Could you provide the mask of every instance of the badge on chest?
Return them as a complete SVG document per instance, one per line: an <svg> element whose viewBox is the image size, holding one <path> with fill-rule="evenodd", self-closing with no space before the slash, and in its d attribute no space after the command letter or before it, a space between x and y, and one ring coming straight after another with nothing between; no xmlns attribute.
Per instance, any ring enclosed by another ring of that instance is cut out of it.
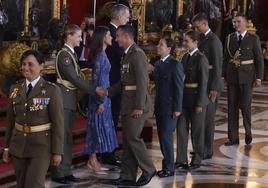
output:
<svg viewBox="0 0 268 188"><path fill-rule="evenodd" d="M36 111L45 109L49 103L50 99L51 98L33 98L33 104L34 105L30 106L30 111Z"/></svg>
<svg viewBox="0 0 268 188"><path fill-rule="evenodd" d="M123 64L121 68L121 73L124 74L129 72L129 68L130 68L129 64Z"/></svg>

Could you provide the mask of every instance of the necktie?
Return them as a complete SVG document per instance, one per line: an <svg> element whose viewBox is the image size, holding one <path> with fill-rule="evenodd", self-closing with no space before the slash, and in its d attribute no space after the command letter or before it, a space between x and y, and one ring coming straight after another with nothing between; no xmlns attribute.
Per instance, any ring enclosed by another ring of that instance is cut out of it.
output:
<svg viewBox="0 0 268 188"><path fill-rule="evenodd" d="M187 56L186 63L188 63L190 59L191 55L189 53Z"/></svg>
<svg viewBox="0 0 268 188"><path fill-rule="evenodd" d="M203 33L201 33L199 37L200 37L200 41L204 40L205 38L205 34Z"/></svg>
<svg viewBox="0 0 268 188"><path fill-rule="evenodd" d="M28 96L32 89L33 88L31 82L28 86L28 87L27 91L26 96Z"/></svg>
<svg viewBox="0 0 268 188"><path fill-rule="evenodd" d="M239 47L242 41L242 35L240 33L238 40L238 41Z"/></svg>
<svg viewBox="0 0 268 188"><path fill-rule="evenodd" d="M125 57L126 55L126 54L125 52L121 58L122 61Z"/></svg>

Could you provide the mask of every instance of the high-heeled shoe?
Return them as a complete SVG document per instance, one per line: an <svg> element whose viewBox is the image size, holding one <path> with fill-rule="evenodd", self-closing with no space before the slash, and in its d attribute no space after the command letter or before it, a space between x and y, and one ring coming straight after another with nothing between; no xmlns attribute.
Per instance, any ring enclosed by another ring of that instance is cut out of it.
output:
<svg viewBox="0 0 268 188"><path fill-rule="evenodd" d="M96 174L101 175L106 175L109 174L101 169L105 169L103 168L97 168L99 169L94 168L88 161L87 166L89 169L91 171Z"/></svg>

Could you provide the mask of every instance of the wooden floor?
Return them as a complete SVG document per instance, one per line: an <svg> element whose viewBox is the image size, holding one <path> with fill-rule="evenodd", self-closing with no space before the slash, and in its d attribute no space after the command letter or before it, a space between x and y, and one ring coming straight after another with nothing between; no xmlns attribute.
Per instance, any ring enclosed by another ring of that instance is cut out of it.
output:
<svg viewBox="0 0 268 188"><path fill-rule="evenodd" d="M226 98L224 93L220 100L216 118L214 150L214 155L212 159L207 160L203 160L201 168L191 171L181 170L177 170L175 177L163 178L154 177L150 183L143 187L152 188L234 188L261 188L268 187L268 91L267 86L255 90L252 108L252 125L253 141L250 146L245 146L244 141L244 129L242 123L242 119L240 119L240 145L227 147L223 145L227 138L227 119ZM104 183L103 178L108 178L113 179L119 177L119 169L114 168L108 175L96 175L88 170L84 165L79 168L74 169L74 174L82 179L81 183L65 186L54 183L48 177L46 184L46 188L59 187L88 187L111 188L116 186L109 185ZM156 128L154 127L153 143L148 144L149 151L152 158L157 169L161 169L161 163L162 157L156 133ZM191 150L191 143L189 140L189 153ZM150 121L154 121L154 117L151 117ZM174 148L176 149L176 145L174 140ZM11 186L11 185L6 185L6 187ZM176 138L174 134L174 139Z"/></svg>

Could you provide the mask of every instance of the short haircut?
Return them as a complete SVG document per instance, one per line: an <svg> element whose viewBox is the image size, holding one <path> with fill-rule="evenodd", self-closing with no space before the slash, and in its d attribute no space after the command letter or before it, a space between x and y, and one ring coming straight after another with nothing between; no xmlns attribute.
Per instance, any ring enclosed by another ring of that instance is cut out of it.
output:
<svg viewBox="0 0 268 188"><path fill-rule="evenodd" d="M240 13L236 13L238 14L234 17L241 17L245 20L247 21L247 18L244 14Z"/></svg>
<svg viewBox="0 0 268 188"><path fill-rule="evenodd" d="M199 13L193 16L195 17L192 18L192 22L194 22L199 21L197 22L203 21L207 21L208 23L208 16L203 12L201 12Z"/></svg>
<svg viewBox="0 0 268 188"><path fill-rule="evenodd" d="M160 38L164 40L168 48L171 48L171 53L170 51L171 55L174 51L176 47L176 43L175 42L172 38L164 36L165 37Z"/></svg>
<svg viewBox="0 0 268 188"><path fill-rule="evenodd" d="M193 41L199 41L200 39L200 35L197 31L193 30L190 30L186 32L185 35L186 36L190 37Z"/></svg>
<svg viewBox="0 0 268 188"><path fill-rule="evenodd" d="M128 12L129 10L130 9L126 6L122 4L117 4L113 6L111 12L111 19L117 18L125 14L127 10Z"/></svg>
<svg viewBox="0 0 268 188"><path fill-rule="evenodd" d="M120 30L126 33L132 38L134 39L135 37L136 32L135 31L134 27L128 24L124 25L120 25L117 29L118 30Z"/></svg>
<svg viewBox="0 0 268 188"><path fill-rule="evenodd" d="M34 50L30 49L32 50L28 50L24 52L21 56L20 60L21 64L23 60L24 62L24 59L28 58L27 57L31 55L34 56L39 64L43 64L44 63L44 59L42 54L38 51L36 50Z"/></svg>

